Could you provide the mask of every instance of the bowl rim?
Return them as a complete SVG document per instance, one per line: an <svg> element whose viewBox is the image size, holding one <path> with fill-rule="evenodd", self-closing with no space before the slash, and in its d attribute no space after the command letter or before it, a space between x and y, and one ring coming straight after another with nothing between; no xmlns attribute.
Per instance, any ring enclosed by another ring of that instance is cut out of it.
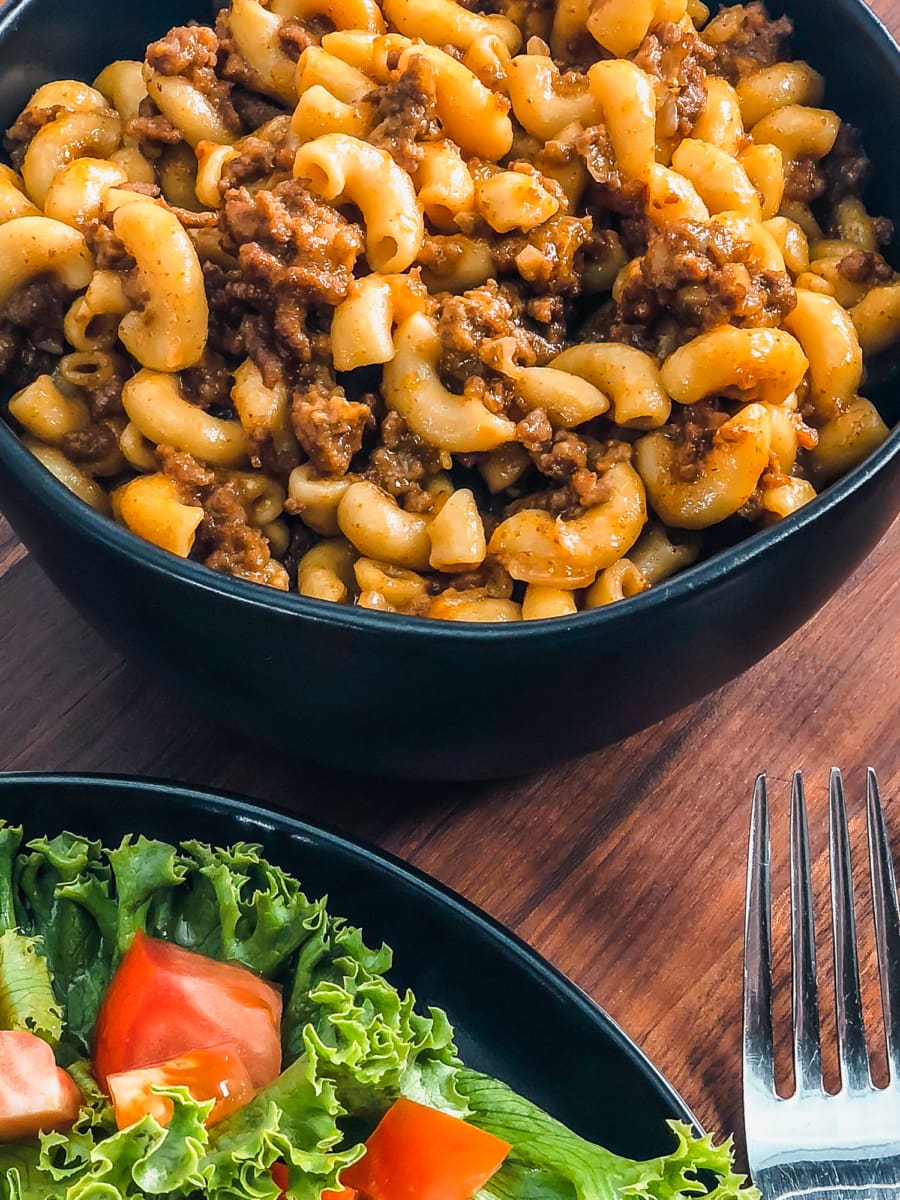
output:
<svg viewBox="0 0 900 1200"><path fill-rule="evenodd" d="M173 576L182 586L219 595L231 601L286 617L303 619L315 625L430 640L490 642L555 641L560 633L590 637L597 629L655 609L661 605L713 586L727 575L737 576L750 568L753 563L840 505L845 499L865 487L900 455L900 421L889 433L884 443L851 471L827 487L816 499L768 528L760 530L644 592L620 602L568 616L541 620L485 623L445 621L347 606L281 591L224 574L161 549L90 507L61 483L25 447L6 416L0 414L0 464L35 497L43 497L56 508L64 524L156 576ZM848 14L891 54L900 83L900 45L866 0L844 0ZM20 12L36 0L12 0L0 17L0 36L17 25Z"/></svg>

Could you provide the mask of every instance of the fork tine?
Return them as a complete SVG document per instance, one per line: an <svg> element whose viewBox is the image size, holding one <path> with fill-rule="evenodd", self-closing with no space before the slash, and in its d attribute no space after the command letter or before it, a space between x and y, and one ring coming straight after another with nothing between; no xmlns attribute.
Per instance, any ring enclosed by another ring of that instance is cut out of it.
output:
<svg viewBox="0 0 900 1200"><path fill-rule="evenodd" d="M881 804L875 772L870 767L867 771L867 822L874 919L886 1045L891 1082L896 1084L900 1078L900 914L894 870L883 809Z"/></svg>
<svg viewBox="0 0 900 1200"><path fill-rule="evenodd" d="M743 1081L745 1113L749 1122L754 1094L762 1091L769 1097L775 1096L772 1012L770 841L766 778L761 773L756 780L753 799L748 857L745 932L743 1023Z"/></svg>
<svg viewBox="0 0 900 1200"><path fill-rule="evenodd" d="M842 780L839 770L832 768L829 782L831 879L836 1008L839 1058L843 1087L853 1091L863 1091L871 1086L863 1020L856 943L853 888L846 814Z"/></svg>
<svg viewBox="0 0 900 1200"><path fill-rule="evenodd" d="M814 920L806 807L801 772L793 774L791 801L791 915L795 1090L798 1094L823 1091L818 1004Z"/></svg>

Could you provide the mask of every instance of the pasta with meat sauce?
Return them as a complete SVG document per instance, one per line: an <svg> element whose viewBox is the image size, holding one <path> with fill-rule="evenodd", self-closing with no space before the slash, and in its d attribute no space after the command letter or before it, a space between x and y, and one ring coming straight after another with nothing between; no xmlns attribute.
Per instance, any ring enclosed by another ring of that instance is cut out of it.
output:
<svg viewBox="0 0 900 1200"><path fill-rule="evenodd" d="M754 2L709 12L700 0L475 0L232 0L214 23L173 28L138 60L113 63L92 84L64 80L40 87L5 138L11 166L0 168L0 368L12 388L9 413L37 458L84 500L158 546L244 580L343 604L452 620L497 621L565 617L640 594L698 559L709 527L728 521L759 527L789 515L872 451L888 432L864 389L864 355L885 353L900 339L900 279L881 254L893 231L860 200L870 167L855 131L825 106L822 76L790 55L791 23Z"/></svg>

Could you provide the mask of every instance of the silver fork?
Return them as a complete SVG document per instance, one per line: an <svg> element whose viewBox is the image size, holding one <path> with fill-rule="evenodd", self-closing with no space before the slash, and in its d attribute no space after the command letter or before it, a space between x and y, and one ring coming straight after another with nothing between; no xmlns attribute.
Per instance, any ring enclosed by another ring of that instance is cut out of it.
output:
<svg viewBox="0 0 900 1200"><path fill-rule="evenodd" d="M744 977L743 1090L747 1151L752 1178L766 1200L811 1196L821 1200L900 1200L900 914L888 837L874 772L867 771L867 825L877 952L890 1081L886 1089L875 1088L871 1080L861 1002L848 832L841 774L833 768L829 782L831 889L835 971L835 992L841 1087L835 1095L825 1092L822 1075L810 861L805 800L800 772L793 777L791 808L791 929L792 947L794 1095L782 1100L775 1091L772 1014L770 844L766 779L759 775L754 792L748 862Z"/></svg>

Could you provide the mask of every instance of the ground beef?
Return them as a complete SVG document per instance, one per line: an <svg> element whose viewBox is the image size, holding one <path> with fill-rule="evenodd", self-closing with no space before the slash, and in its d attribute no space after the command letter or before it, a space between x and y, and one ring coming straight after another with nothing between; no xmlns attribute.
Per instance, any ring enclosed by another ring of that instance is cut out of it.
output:
<svg viewBox="0 0 900 1200"><path fill-rule="evenodd" d="M225 196L221 222L222 231L238 249L241 265L255 263L268 284L276 288L288 283L301 300L309 298L334 306L346 297L356 259L362 253L364 242L361 226L350 222L308 190L299 179L279 183L273 190L252 194L241 188L230 191Z"/></svg>
<svg viewBox="0 0 900 1200"><path fill-rule="evenodd" d="M0 373L14 390L25 386L33 381L38 375L53 373L59 357L39 349L30 341L24 331L0 321Z"/></svg>
<svg viewBox="0 0 900 1200"><path fill-rule="evenodd" d="M574 431L557 430L549 442L529 453L537 470L555 485L515 501L505 509L505 516L524 509L538 509L569 519L582 515L587 509L603 502L610 497L610 488L605 476L607 468L614 462L630 456L630 448L624 447L624 454L615 443L610 454L605 447L593 448Z"/></svg>
<svg viewBox="0 0 900 1200"><path fill-rule="evenodd" d="M492 247L492 258L500 274L517 274L531 292L573 298L580 294L583 284L583 267L586 260L594 259L607 251L607 231L595 230L591 216L575 217L564 215L553 218L526 234L514 234L499 239Z"/></svg>
<svg viewBox="0 0 900 1200"><path fill-rule="evenodd" d="M130 361L117 355L113 357L113 370L97 387L84 387L92 415L96 421L113 413L123 412L121 398L124 384L133 375L133 367Z"/></svg>
<svg viewBox="0 0 900 1200"><path fill-rule="evenodd" d="M834 236L839 236L835 210L840 202L849 197L860 197L867 184L871 173L871 163L861 143L859 131L848 123L842 122L834 145L830 153L819 164L823 179L824 207L826 211L825 223ZM893 224L888 218L874 217L876 239L880 245L887 245L893 238Z"/></svg>
<svg viewBox="0 0 900 1200"><path fill-rule="evenodd" d="M487 557L479 567L472 570L452 575L452 577L439 576L429 582L429 590L437 594L449 589L456 593L478 589L483 591L486 595L495 598L509 599L513 593L515 584L508 572L495 558ZM492 519L489 514L484 514L485 532L489 540L491 531Z"/></svg>
<svg viewBox="0 0 900 1200"><path fill-rule="evenodd" d="M21 333L13 327L0 322L0 376L4 376L13 370L22 341Z"/></svg>
<svg viewBox="0 0 900 1200"><path fill-rule="evenodd" d="M660 318L673 317L685 338L728 321L741 326L777 325L796 306L796 295L789 276L784 272L753 270L750 246L735 242L728 230L715 222L674 222L652 236L645 254L623 288L618 315L623 322L650 327Z"/></svg>
<svg viewBox="0 0 900 1200"><path fill-rule="evenodd" d="M65 433L61 440L60 447L65 455L74 462L91 463L98 463L112 455L118 447L118 430L108 419L93 422L81 429Z"/></svg>
<svg viewBox="0 0 900 1200"><path fill-rule="evenodd" d="M760 0L747 4L722 8L703 30L703 39L714 48L715 57L709 69L735 84L743 78L790 56L788 43L793 31L792 21L786 16L773 20Z"/></svg>
<svg viewBox="0 0 900 1200"><path fill-rule="evenodd" d="M289 587L287 572L272 556L267 539L259 530L249 525L243 507L230 484L215 487L203 500L204 517L198 530L197 544L201 561L210 568L235 577L287 591Z"/></svg>
<svg viewBox="0 0 900 1200"><path fill-rule="evenodd" d="M553 429L545 409L538 408L531 411L516 424L516 439L530 452L540 452L549 449L553 436Z"/></svg>
<svg viewBox="0 0 900 1200"><path fill-rule="evenodd" d="M265 137L249 135L241 139L237 145L238 156L225 164L220 185L223 192L233 188L255 184L268 179L270 184L285 181L285 177L291 177L296 150L289 140L290 129L289 118L283 117L276 125L270 124Z"/></svg>
<svg viewBox="0 0 900 1200"><path fill-rule="evenodd" d="M283 109L272 100L237 84L232 87L231 102L240 119L243 128L250 131L256 130L274 118L283 114Z"/></svg>
<svg viewBox="0 0 900 1200"><path fill-rule="evenodd" d="M692 405L675 407L670 425L665 428L665 432L678 443L680 452L676 457L675 471L679 479L687 483L694 482L699 476L703 460L710 451L716 431L729 420L729 413L722 408L721 400L707 399Z"/></svg>
<svg viewBox="0 0 900 1200"><path fill-rule="evenodd" d="M249 454L251 464L269 476L278 479L285 479L295 467L299 465L299 451L293 446L277 446L271 430L257 428L248 431Z"/></svg>
<svg viewBox="0 0 900 1200"><path fill-rule="evenodd" d="M375 448L371 454L365 476L410 508L423 509L430 507L430 499L422 484L441 470L440 451L424 442L409 429L402 417L394 412L388 412L381 425L381 445Z"/></svg>
<svg viewBox="0 0 900 1200"><path fill-rule="evenodd" d="M27 147L38 130L58 116L62 108L58 105L44 108L26 109L6 132L3 145L17 171L21 166Z"/></svg>
<svg viewBox="0 0 900 1200"><path fill-rule="evenodd" d="M553 434L549 443L532 452L532 458L538 470L544 475L555 482L564 482L570 479L575 472L585 469L588 463L588 447L586 442L575 433L568 430L558 430Z"/></svg>
<svg viewBox="0 0 900 1200"><path fill-rule="evenodd" d="M161 467L166 476L174 480L184 503L201 506L205 512L197 533L191 557L214 569L229 575L284 590L289 588L288 572L271 555L268 542L262 533L248 523L245 511L231 483L218 483L213 471L204 467L188 454L162 445L157 449Z"/></svg>
<svg viewBox="0 0 900 1200"><path fill-rule="evenodd" d="M36 278L12 294L2 312L3 320L26 331L29 341L38 349L60 356L66 348L62 329L64 316L71 302L71 295L54 276Z"/></svg>
<svg viewBox="0 0 900 1200"><path fill-rule="evenodd" d="M871 163L861 143L859 131L848 123L842 122L832 150L821 162L825 178L825 189L828 203L833 206L846 197L860 195L868 182L871 171Z"/></svg>
<svg viewBox="0 0 900 1200"><path fill-rule="evenodd" d="M213 72L217 64L218 44L215 34L211 28L197 25L173 28L162 38L147 47L146 61L152 69L165 76L184 76L196 87L208 81L208 73Z"/></svg>
<svg viewBox="0 0 900 1200"><path fill-rule="evenodd" d="M251 136L242 140L239 155L225 166L222 176L222 182L226 188L235 188L258 182L271 174L275 168L276 147L266 139Z"/></svg>
<svg viewBox="0 0 900 1200"><path fill-rule="evenodd" d="M657 114L657 130L664 137L688 137L705 103L707 70L714 56L714 50L696 32L686 32L682 25L671 22L663 22L655 27L645 38L634 57L634 61L641 69L665 83L667 92L661 111Z"/></svg>
<svg viewBox="0 0 900 1200"><path fill-rule="evenodd" d="M144 156L153 161L159 158L166 146L178 145L183 139L181 131L174 126L168 117L159 112L152 100L146 97L140 103L137 116L132 118L125 123L124 131L127 136L135 141Z"/></svg>
<svg viewBox="0 0 900 1200"><path fill-rule="evenodd" d="M589 203L626 217L643 220L647 197L646 185L636 180L625 180L619 171L612 145L605 126L596 125L585 128L575 141L575 149L582 159L593 183L588 197Z"/></svg>
<svg viewBox="0 0 900 1200"><path fill-rule="evenodd" d="M321 39L300 18L290 17L283 21L278 33L278 40L279 48L290 58L295 62L299 60L300 56L309 46L316 45Z"/></svg>
<svg viewBox="0 0 900 1200"><path fill-rule="evenodd" d="M786 164L784 195L784 200L810 204L824 195L826 187L826 179L818 160L810 157L804 157Z"/></svg>
<svg viewBox="0 0 900 1200"><path fill-rule="evenodd" d="M846 254L838 263L838 270L845 279L852 283L864 284L869 287L890 282L894 275L893 269L881 254L857 249Z"/></svg>
<svg viewBox="0 0 900 1200"><path fill-rule="evenodd" d="M209 468L204 466L187 452L179 451L170 446L162 445L157 448L157 454L162 472L177 484L182 502L189 504L199 504L204 490L215 485L215 473Z"/></svg>
<svg viewBox="0 0 900 1200"><path fill-rule="evenodd" d="M500 341L503 340L502 357L522 366L543 365L560 349L560 342L553 343L528 319L525 299L514 286L490 280L483 285L457 296L449 296L442 303L438 317L438 329L442 346L440 372L450 385L460 391L470 377L485 374L485 369L495 365Z"/></svg>
<svg viewBox="0 0 900 1200"><path fill-rule="evenodd" d="M63 319L73 297L53 275L34 279L12 295L0 314L0 375L7 375L15 386L21 386L33 380L38 374L52 372L66 348L63 332Z"/></svg>
<svg viewBox="0 0 900 1200"><path fill-rule="evenodd" d="M422 152L418 142L437 139L441 132L441 124L437 114L435 73L431 64L425 57L417 56L411 59L406 69L395 79L371 92L365 100L375 105L377 123L369 138L370 142L388 151L400 167L412 174L422 160Z"/></svg>
<svg viewBox="0 0 900 1200"><path fill-rule="evenodd" d="M231 355L250 354L270 387L299 365L327 355L331 308L346 296L355 263L364 246L362 229L313 195L299 180L287 180L270 189L251 194L245 187L227 191L219 218L227 249L233 247L239 269L226 272L209 264L204 267L213 319L214 345Z"/></svg>
<svg viewBox="0 0 900 1200"><path fill-rule="evenodd" d="M628 321L623 318L617 304L613 300L594 311L578 331L578 341L597 341L623 343L660 358L661 352L662 333L641 323Z"/></svg>
<svg viewBox="0 0 900 1200"><path fill-rule="evenodd" d="M201 408L229 408L231 404L230 394L233 381L232 371L222 356L214 351L207 350L201 363L180 373L181 390L184 397Z"/></svg>
<svg viewBox="0 0 900 1200"><path fill-rule="evenodd" d="M164 76L184 78L212 103L228 131L241 132L241 120L231 101L232 83L218 74L220 58L224 59L216 32L208 26L194 25L173 28L161 39L147 47L146 61L149 67Z"/></svg>
<svg viewBox="0 0 900 1200"><path fill-rule="evenodd" d="M299 520L289 521L290 529L290 539L287 551L283 557L282 562L290 580L295 582L297 578L299 562L304 556L318 541L317 535ZM288 501L285 509L289 509L290 501Z"/></svg>
<svg viewBox="0 0 900 1200"><path fill-rule="evenodd" d="M321 474L340 477L348 472L353 457L361 448L365 432L372 424L372 408L368 402L348 400L342 387L323 373L293 393L291 421L295 436L317 471Z"/></svg>
<svg viewBox="0 0 900 1200"><path fill-rule="evenodd" d="M124 274L128 274L136 270L136 260L126 252L122 243L113 231L113 213L107 213L88 223L84 230L86 239L94 256L96 269Z"/></svg>

